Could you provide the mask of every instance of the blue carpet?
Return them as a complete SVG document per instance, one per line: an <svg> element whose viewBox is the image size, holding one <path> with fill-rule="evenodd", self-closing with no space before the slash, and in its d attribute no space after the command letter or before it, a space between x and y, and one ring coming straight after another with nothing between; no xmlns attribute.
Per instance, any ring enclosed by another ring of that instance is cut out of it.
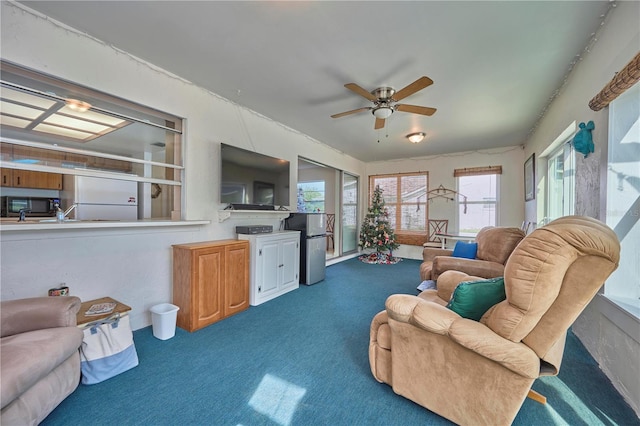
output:
<svg viewBox="0 0 640 426"><path fill-rule="evenodd" d="M419 261L405 260L395 265L370 265L354 259L328 267L326 280L312 286L306 286L193 333L178 329L174 338L163 341L154 338L150 327L133 332L140 363L138 367L102 383L89 386L82 385L44 420L44 425L332 425L452 425L447 420L394 393L390 387L375 381L370 372L368 360L369 325L374 315L383 309L385 298L394 293L416 294ZM546 425L559 424L582 425L626 425L639 424L634 412L622 399L575 336L570 335L560 376L538 380L533 387L550 398L546 407L527 399L516 419L515 425Z"/></svg>

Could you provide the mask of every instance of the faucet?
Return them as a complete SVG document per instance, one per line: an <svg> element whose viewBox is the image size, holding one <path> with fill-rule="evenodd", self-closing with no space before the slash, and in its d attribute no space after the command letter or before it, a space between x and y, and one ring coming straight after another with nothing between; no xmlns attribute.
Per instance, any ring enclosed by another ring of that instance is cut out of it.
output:
<svg viewBox="0 0 640 426"><path fill-rule="evenodd" d="M23 208L19 210L19 218L18 222L24 222L26 217L26 213L31 211L32 210L27 208Z"/></svg>
<svg viewBox="0 0 640 426"><path fill-rule="evenodd" d="M65 221L66 220L66 216L77 207L77 203L73 203L70 207L63 211L58 203L54 205L56 209L56 217L58 222L61 223Z"/></svg>
<svg viewBox="0 0 640 426"><path fill-rule="evenodd" d="M74 203L64 211L64 217L68 216L68 214L72 212L77 206L77 203Z"/></svg>

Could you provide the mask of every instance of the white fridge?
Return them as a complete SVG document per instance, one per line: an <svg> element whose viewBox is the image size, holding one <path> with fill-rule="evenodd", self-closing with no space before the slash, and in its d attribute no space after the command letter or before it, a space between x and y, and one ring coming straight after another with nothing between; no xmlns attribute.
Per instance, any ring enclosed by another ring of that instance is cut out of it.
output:
<svg viewBox="0 0 640 426"><path fill-rule="evenodd" d="M61 207L64 211L75 203L76 207L67 217L79 220L113 220L134 221L138 219L138 182L117 179L82 176L66 175L63 180L63 189L60 193Z"/></svg>

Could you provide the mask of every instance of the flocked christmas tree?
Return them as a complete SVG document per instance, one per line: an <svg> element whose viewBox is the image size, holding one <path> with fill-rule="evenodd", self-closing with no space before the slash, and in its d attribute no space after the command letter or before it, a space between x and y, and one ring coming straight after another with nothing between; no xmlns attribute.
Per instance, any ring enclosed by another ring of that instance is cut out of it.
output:
<svg viewBox="0 0 640 426"><path fill-rule="evenodd" d="M390 226L388 209L385 206L385 202L382 196L383 190L377 185L372 196L370 206L362 224L359 239L359 246L364 249L376 249L375 256L380 263L389 263L386 261L393 261L393 250L399 247L393 230ZM383 253L389 251L388 255Z"/></svg>

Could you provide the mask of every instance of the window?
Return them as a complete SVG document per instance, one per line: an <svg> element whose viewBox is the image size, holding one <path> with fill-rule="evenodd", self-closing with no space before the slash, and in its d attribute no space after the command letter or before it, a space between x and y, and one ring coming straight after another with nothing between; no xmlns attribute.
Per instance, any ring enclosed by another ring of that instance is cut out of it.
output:
<svg viewBox="0 0 640 426"><path fill-rule="evenodd" d="M316 212L325 213L325 181L313 181L311 182L299 182L297 186L298 190L297 211L300 212Z"/></svg>
<svg viewBox="0 0 640 426"><path fill-rule="evenodd" d="M182 155L182 119L156 110L43 74L25 69L1 60L0 65L2 89L0 115L1 140L0 147L0 164L3 170L3 186L10 187L42 188L21 184L17 177L29 173L42 177L52 174L57 176L80 175L138 182L139 219L181 218Z"/></svg>
<svg viewBox="0 0 640 426"><path fill-rule="evenodd" d="M408 173L407 174L379 175L370 177L369 194L369 200L376 186L380 186L383 191L383 197L389 213L390 226L394 229L399 243L404 244L420 245L424 242L427 235L427 223L428 215L427 202L428 173Z"/></svg>
<svg viewBox="0 0 640 426"><path fill-rule="evenodd" d="M640 136L640 82L636 84L609 104L609 137L607 187L606 223L616 232L621 244L621 249L619 267L606 282L604 292L607 297L636 316L640 317L640 261L640 190L640 152L637 147Z"/></svg>
<svg viewBox="0 0 640 426"><path fill-rule="evenodd" d="M546 223L557 218L573 214L575 201L575 154L571 143L565 143L550 154L548 158L547 179L547 200Z"/></svg>
<svg viewBox="0 0 640 426"><path fill-rule="evenodd" d="M454 170L454 175L457 179L457 189L460 194L466 197L458 197L457 201L458 207L458 232L462 234L475 234L480 231L483 227L490 226L496 226L498 222L497 214L498 208L498 202L499 176L502 172L501 166L495 166L491 167L483 167L459 169Z"/></svg>

